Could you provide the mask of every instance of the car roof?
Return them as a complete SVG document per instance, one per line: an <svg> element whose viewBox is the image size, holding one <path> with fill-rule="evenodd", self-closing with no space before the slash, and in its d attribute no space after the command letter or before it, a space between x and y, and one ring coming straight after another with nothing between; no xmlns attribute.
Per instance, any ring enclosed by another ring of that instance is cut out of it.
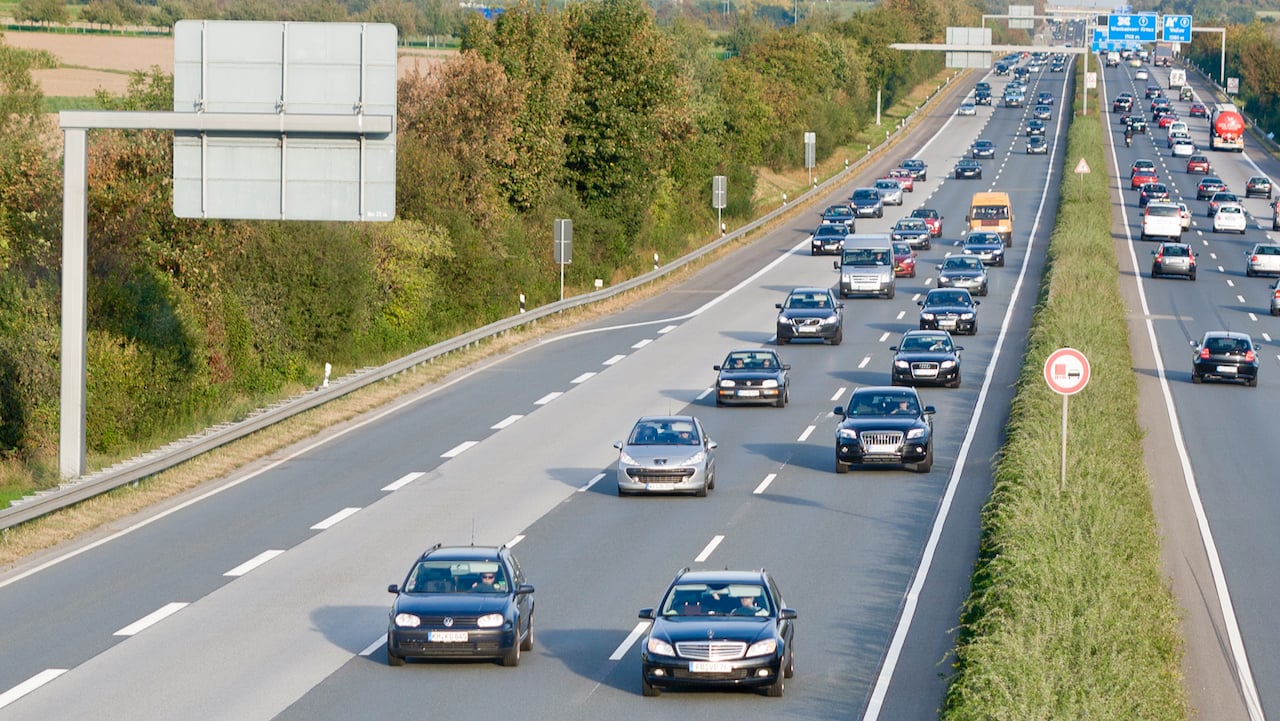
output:
<svg viewBox="0 0 1280 721"><path fill-rule="evenodd" d="M922 218L928 218L937 217L939 214L937 210L932 208L917 208L912 211L911 217Z"/></svg>
<svg viewBox="0 0 1280 721"><path fill-rule="evenodd" d="M830 289L825 287L794 287L788 294L830 294Z"/></svg>
<svg viewBox="0 0 1280 721"><path fill-rule="evenodd" d="M1215 331L1207 331L1203 334L1205 339L1214 338L1230 338L1240 340L1247 340L1252 342L1252 337L1248 334L1240 331L1219 330Z"/></svg>
<svg viewBox="0 0 1280 721"><path fill-rule="evenodd" d="M451 546L437 545L423 552L418 560L434 559L457 560L494 560L506 550L505 546Z"/></svg>
<svg viewBox="0 0 1280 721"><path fill-rule="evenodd" d="M674 582L733 583L763 583L767 577L767 571L761 569L752 571L744 570L694 570L686 569L678 573Z"/></svg>

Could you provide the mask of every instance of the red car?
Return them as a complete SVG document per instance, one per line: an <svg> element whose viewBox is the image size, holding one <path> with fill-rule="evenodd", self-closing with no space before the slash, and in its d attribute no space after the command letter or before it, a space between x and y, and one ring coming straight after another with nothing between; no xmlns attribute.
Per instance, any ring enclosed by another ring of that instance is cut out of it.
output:
<svg viewBox="0 0 1280 721"><path fill-rule="evenodd" d="M930 231L932 237L940 237L942 233L942 224L943 218L936 209L926 208L919 208L912 211L910 217L915 218L923 219Z"/></svg>
<svg viewBox="0 0 1280 721"><path fill-rule="evenodd" d="M884 177L893 179L898 181L904 192L914 192L914 187L915 176L909 169L903 168L894 168Z"/></svg>
<svg viewBox="0 0 1280 721"><path fill-rule="evenodd" d="M1158 128L1168 128L1171 123L1178 119L1175 113L1170 112L1160 115L1158 122Z"/></svg>
<svg viewBox="0 0 1280 721"><path fill-rule="evenodd" d="M1205 105L1196 101L1190 105L1189 113L1190 117L1207 117L1207 109Z"/></svg>
<svg viewBox="0 0 1280 721"><path fill-rule="evenodd" d="M1159 181L1158 175L1154 168L1136 167L1131 170L1131 189L1137 189L1147 183L1154 183Z"/></svg>
<svg viewBox="0 0 1280 721"><path fill-rule="evenodd" d="M1186 172L1193 173L1207 174L1211 172L1211 164L1208 158L1202 154L1194 154L1188 158Z"/></svg>
<svg viewBox="0 0 1280 721"><path fill-rule="evenodd" d="M916 277L916 253L910 246L910 244L904 241L893 241L892 244L894 256L894 271L896 277Z"/></svg>

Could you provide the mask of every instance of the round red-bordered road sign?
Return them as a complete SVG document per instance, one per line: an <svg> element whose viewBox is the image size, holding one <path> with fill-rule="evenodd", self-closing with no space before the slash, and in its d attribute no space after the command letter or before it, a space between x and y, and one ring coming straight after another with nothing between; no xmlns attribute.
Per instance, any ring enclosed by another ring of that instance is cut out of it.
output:
<svg viewBox="0 0 1280 721"><path fill-rule="evenodd" d="M1063 395L1072 395L1083 389L1090 379L1090 365L1083 353L1073 348L1060 348L1049 355L1045 363L1043 373L1045 379L1051 390Z"/></svg>

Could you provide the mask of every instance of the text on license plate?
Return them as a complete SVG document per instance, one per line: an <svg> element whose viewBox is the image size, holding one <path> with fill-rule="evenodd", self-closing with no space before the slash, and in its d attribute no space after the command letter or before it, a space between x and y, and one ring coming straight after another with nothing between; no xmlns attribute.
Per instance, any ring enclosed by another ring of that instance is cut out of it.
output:
<svg viewBox="0 0 1280 721"><path fill-rule="evenodd" d="M813 333L817 331L817 327L807 326L803 326L797 329L801 333Z"/></svg>
<svg viewBox="0 0 1280 721"><path fill-rule="evenodd" d="M468 642L468 632L464 631L430 631L428 635L428 642L454 643L463 642Z"/></svg>
<svg viewBox="0 0 1280 721"><path fill-rule="evenodd" d="M1232 374L1237 373L1238 369L1234 366L1225 365L1217 366L1217 372L1222 373L1228 373Z"/></svg>
<svg viewBox="0 0 1280 721"><path fill-rule="evenodd" d="M672 483L646 483L645 486L646 490L659 492L666 491L673 491L677 487Z"/></svg>
<svg viewBox="0 0 1280 721"><path fill-rule="evenodd" d="M761 394L756 390L740 390L737 394L741 397L757 397Z"/></svg>
<svg viewBox="0 0 1280 721"><path fill-rule="evenodd" d="M695 673L727 673L732 671L733 667L731 663L723 662L708 662L692 661L689 665L690 672Z"/></svg>

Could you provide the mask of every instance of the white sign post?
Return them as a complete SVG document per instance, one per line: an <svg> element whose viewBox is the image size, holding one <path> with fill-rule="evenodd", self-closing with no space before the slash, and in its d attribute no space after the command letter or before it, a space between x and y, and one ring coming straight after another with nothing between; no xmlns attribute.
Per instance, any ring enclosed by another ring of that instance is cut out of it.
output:
<svg viewBox="0 0 1280 721"><path fill-rule="evenodd" d="M1073 348L1060 348L1049 355L1045 362L1043 374L1050 389L1063 396L1062 417L1062 439L1060 492L1065 489L1066 481L1067 455L1068 398L1084 388L1090 377L1090 365L1083 353Z"/></svg>

